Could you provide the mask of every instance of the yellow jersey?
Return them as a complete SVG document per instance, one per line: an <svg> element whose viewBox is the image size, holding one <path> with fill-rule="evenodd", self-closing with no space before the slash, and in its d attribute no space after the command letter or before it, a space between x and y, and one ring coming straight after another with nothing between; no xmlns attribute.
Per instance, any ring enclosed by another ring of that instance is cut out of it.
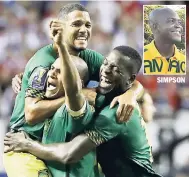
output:
<svg viewBox="0 0 189 177"><path fill-rule="evenodd" d="M144 74L151 75L172 75L185 74L186 58L186 56L179 52L179 51L175 45L175 55L169 58L168 59L162 56L161 55L158 51L154 43L154 39L152 42L144 47Z"/></svg>

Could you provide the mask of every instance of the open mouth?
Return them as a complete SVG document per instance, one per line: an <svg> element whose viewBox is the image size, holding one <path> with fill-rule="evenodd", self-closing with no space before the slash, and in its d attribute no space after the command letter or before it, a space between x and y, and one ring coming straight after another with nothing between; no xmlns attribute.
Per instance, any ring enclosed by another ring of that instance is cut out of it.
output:
<svg viewBox="0 0 189 177"><path fill-rule="evenodd" d="M181 31L172 31L172 33L177 35L181 35Z"/></svg>
<svg viewBox="0 0 189 177"><path fill-rule="evenodd" d="M57 89L56 84L49 82L47 84L47 90L50 90L51 91L56 89L56 87Z"/></svg>
<svg viewBox="0 0 189 177"><path fill-rule="evenodd" d="M104 76L101 76L100 81L100 86L103 87L108 87L112 85L112 81L109 81L111 80Z"/></svg>
<svg viewBox="0 0 189 177"><path fill-rule="evenodd" d="M76 40L83 41L87 41L88 39L88 37L86 36L80 36L76 38Z"/></svg>

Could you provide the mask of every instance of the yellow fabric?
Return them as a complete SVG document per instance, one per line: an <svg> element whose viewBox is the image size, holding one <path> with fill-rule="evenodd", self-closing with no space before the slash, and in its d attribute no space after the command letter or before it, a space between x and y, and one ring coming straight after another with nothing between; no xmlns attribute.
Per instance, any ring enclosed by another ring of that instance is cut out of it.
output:
<svg viewBox="0 0 189 177"><path fill-rule="evenodd" d="M22 153L10 152L8 153L4 153L3 156L3 161L5 169L7 173L8 177L51 177L51 176L46 166L42 160L38 159L34 156L28 153Z"/></svg>
<svg viewBox="0 0 189 177"><path fill-rule="evenodd" d="M83 115L86 111L86 109L87 105L85 100L84 104L80 110L76 111L71 110L67 104L66 105L67 110L72 117L75 118L80 118L82 114Z"/></svg>
<svg viewBox="0 0 189 177"><path fill-rule="evenodd" d="M179 52L179 51L175 45L175 52L174 56L169 59L169 61L164 57L161 56L161 55L156 48L156 47L153 40L152 42L144 47L144 74L155 75L160 74L170 75L174 75L185 74L186 58L186 56Z"/></svg>

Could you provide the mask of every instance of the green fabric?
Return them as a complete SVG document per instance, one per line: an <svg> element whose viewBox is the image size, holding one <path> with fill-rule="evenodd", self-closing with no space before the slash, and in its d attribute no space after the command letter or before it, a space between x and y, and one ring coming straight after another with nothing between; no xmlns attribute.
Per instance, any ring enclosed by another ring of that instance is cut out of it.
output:
<svg viewBox="0 0 189 177"><path fill-rule="evenodd" d="M35 53L35 54L30 60L27 64L25 69L22 81L21 91L18 94L16 98L15 103L14 109L11 117L10 124L10 128L13 129L17 130L21 129L25 129L25 131L32 135L33 135L32 131L36 132L38 134L34 135L35 138L40 139L39 137L42 136L41 132L42 126L43 128L43 123L33 126L28 125L25 121L24 107L25 105L25 91L28 87L28 82L33 72L38 66L45 67L50 67L50 65L54 62L57 57L56 54L53 49L52 44L47 46L46 46L41 49Z"/></svg>
<svg viewBox="0 0 189 177"><path fill-rule="evenodd" d="M129 121L121 124L116 122L116 113L118 105L114 108L110 110L110 106L108 105L101 109L97 115L95 119L88 129L85 130L86 135L98 146L97 151L98 155L98 159L102 168L105 174L109 168L113 170L120 177L125 177L127 169L123 167L127 166L127 159L131 160L137 167L139 166L150 174L154 174L152 167L151 160L152 156L151 155L151 146L150 146L147 138L145 124L143 119L140 115L139 110L135 109Z"/></svg>
<svg viewBox="0 0 189 177"><path fill-rule="evenodd" d="M89 49L87 49L82 51L81 50L79 57L83 59L86 62L89 69L90 79L91 80L99 81L99 74L100 68L103 62L104 57L99 53Z"/></svg>
<svg viewBox="0 0 189 177"><path fill-rule="evenodd" d="M75 119L68 114L67 110L65 105L64 105L58 109L58 110L54 115L52 120L47 120L45 124L45 126L42 143L47 144L64 142L68 142L84 129L90 122L91 121L93 116L94 110L87 102L87 105L85 113L82 117ZM92 151L85 156L77 163L69 165L65 165L55 162L46 161L46 165L50 170L53 176L54 177L62 177L67 175L65 174L69 174L69 177L84 177L82 176L90 177L94 177L94 172L96 161L96 155L95 151Z"/></svg>
<svg viewBox="0 0 189 177"><path fill-rule="evenodd" d="M30 88L28 81L32 78L32 74L37 67L42 67L46 68L46 67L50 68L51 65L55 60L58 56L57 55L53 49L52 44L51 44L42 48L36 52L34 56L30 59L26 66L23 77L22 82L21 90L17 96L15 102L14 110L13 111L10 122L10 128L16 130L24 130L28 133L33 136L32 138L40 140L42 136L43 125L45 125L42 123L38 124L34 126L31 126L26 123L25 118L24 112L25 102L26 90L28 91ZM100 54L96 52L89 49L86 49L80 53L80 57L84 59L88 65L91 79L95 79L98 80L98 76L100 67L103 61L103 56Z"/></svg>

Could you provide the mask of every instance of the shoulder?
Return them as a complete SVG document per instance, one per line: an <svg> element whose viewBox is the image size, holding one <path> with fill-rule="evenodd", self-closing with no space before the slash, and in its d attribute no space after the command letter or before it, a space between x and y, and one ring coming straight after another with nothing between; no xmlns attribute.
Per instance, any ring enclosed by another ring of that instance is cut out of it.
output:
<svg viewBox="0 0 189 177"><path fill-rule="evenodd" d="M179 52L179 57L180 55L179 60L184 61L186 60L186 57L183 53Z"/></svg>
<svg viewBox="0 0 189 177"><path fill-rule="evenodd" d="M118 106L118 105L113 108L110 109L110 105L109 105L105 107L100 111L100 113L98 115L99 118L100 116L101 122L106 121L113 123L116 123L117 124L116 118L116 114Z"/></svg>
<svg viewBox="0 0 189 177"><path fill-rule="evenodd" d="M28 62L25 69L25 72L30 75L30 74L36 67L41 66L46 67L50 67L53 62L54 62L57 57L56 58L56 54L52 47L52 44L48 45L38 50L32 57Z"/></svg>
<svg viewBox="0 0 189 177"><path fill-rule="evenodd" d="M99 53L93 50L89 49L86 49L80 52L80 57L84 59L88 57L101 58L99 59L104 58L102 57L104 56Z"/></svg>
<svg viewBox="0 0 189 177"><path fill-rule="evenodd" d="M49 69L49 67L39 66L35 67L32 71L31 76L35 76L33 77L37 76L42 77L48 73Z"/></svg>
<svg viewBox="0 0 189 177"><path fill-rule="evenodd" d="M31 76L29 78L29 86L34 89L43 90L44 90L46 83L47 78L47 74L49 70L47 67L40 66L35 68L34 68L32 72L31 71Z"/></svg>
<svg viewBox="0 0 189 177"><path fill-rule="evenodd" d="M105 115L109 117L117 115L116 114L116 110L117 112L118 105L117 105L113 108L110 109L110 105L109 105L105 107L101 110L100 114Z"/></svg>
<svg viewBox="0 0 189 177"><path fill-rule="evenodd" d="M50 45L47 45L38 50L31 58L27 64L28 65L33 65L31 64L35 65L36 63L36 66L42 65L47 66L49 62L54 62L54 61L56 58L56 53L53 48L52 45L53 44L48 44Z"/></svg>
<svg viewBox="0 0 189 177"><path fill-rule="evenodd" d="M128 122L125 123L128 125L133 125L134 126L138 124L140 125L141 124L141 120L143 120L143 118L139 110L135 108L133 111L133 112Z"/></svg>
<svg viewBox="0 0 189 177"><path fill-rule="evenodd" d="M40 56L41 57L42 56L51 55L53 51L52 44L48 44L50 45L47 45L43 47L36 51L36 53L30 58L33 59L34 59Z"/></svg>

